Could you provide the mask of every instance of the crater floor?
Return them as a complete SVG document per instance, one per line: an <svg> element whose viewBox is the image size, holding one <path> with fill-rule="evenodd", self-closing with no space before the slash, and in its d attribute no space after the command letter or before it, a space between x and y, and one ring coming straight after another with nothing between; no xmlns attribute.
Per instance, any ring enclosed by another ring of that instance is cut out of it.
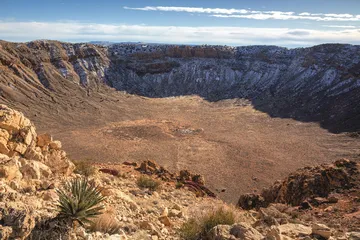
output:
<svg viewBox="0 0 360 240"><path fill-rule="evenodd" d="M193 96L171 98L151 99L133 96L129 98L122 97L117 103L118 112L103 114L95 112L93 118L98 117L97 121L74 114L73 118L79 119L81 123L73 127L66 124L52 124L48 126L39 116L35 117L41 131L49 132L62 141L64 148L72 159L79 159L97 162L113 162L155 160L166 168L172 171L187 169L205 176L206 183L213 191L219 191L218 195L227 202L235 203L241 193L259 191L264 187L272 184L275 180L283 178L298 168L333 161L340 158L360 159L360 139L343 134L332 134L315 123L308 123L300 122L290 119L272 118L266 114L258 111L245 101L237 99L215 102L207 102L199 97Z"/></svg>

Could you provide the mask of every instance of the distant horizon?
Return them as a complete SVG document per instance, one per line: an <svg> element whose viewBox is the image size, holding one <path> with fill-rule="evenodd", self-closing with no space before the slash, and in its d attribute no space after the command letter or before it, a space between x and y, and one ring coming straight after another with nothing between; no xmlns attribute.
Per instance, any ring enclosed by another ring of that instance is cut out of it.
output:
<svg viewBox="0 0 360 240"><path fill-rule="evenodd" d="M107 41L118 42L150 42L174 44L247 46L252 45L272 45L290 48L305 47L333 42L360 45L360 0L294 0L290 1L278 0L255 0L251 1L239 0L208 1L192 0L184 0L180 1L172 0L106 0L102 1L92 0L58 0L54 1L2 0L2 5L0 9L0 38L8 41L23 42L38 39L53 39L69 42Z"/></svg>
<svg viewBox="0 0 360 240"><path fill-rule="evenodd" d="M305 46L289 47L277 45L267 44L255 44L241 45L219 44L205 44L207 43L201 44L202 43L197 44L177 43L155 42L133 41L106 41L108 40L100 41L96 41L98 40L92 41L93 40L87 41L67 41L52 39L36 39L28 41L10 41L2 39L0 39L0 41L3 41L13 43L28 43L38 41L55 41L64 43L77 44L88 44L101 45L101 43L108 43L109 45L116 44L142 44L163 45L167 45L190 46L216 46L239 47L248 47L257 46L276 47L290 49L305 48L309 48L321 45L343 45L360 46L360 44L345 43L327 42L322 43L318 44Z"/></svg>

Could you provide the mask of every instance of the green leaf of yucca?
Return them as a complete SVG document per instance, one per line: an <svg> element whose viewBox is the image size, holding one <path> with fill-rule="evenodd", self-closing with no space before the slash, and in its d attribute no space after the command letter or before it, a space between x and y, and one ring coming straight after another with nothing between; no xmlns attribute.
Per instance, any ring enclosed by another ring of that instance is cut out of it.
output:
<svg viewBox="0 0 360 240"><path fill-rule="evenodd" d="M57 205L59 213L59 217L66 218L70 219L70 220L79 222L82 226L86 223L91 223L90 218L93 218L101 214L104 207L100 203L104 201L105 198L101 195L101 192L98 186L94 186L88 183L88 180L83 178L77 178L68 182L64 185L63 189L56 189L59 199Z"/></svg>

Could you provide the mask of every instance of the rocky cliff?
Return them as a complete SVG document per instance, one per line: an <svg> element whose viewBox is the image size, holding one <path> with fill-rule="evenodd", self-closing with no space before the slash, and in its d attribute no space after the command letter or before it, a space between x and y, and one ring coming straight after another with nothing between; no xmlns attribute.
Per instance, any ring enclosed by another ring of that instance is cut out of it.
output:
<svg viewBox="0 0 360 240"><path fill-rule="evenodd" d="M108 86L131 93L152 97L164 97L197 94L211 101L232 98L248 98L256 108L275 117L285 117L305 121L316 121L334 132L359 130L360 110L360 46L333 44L320 45L309 48L290 49L268 46L233 47L219 46L188 46L129 44L115 44L108 46L85 44L74 44L51 41L37 41L26 43L10 43L2 41L0 45L0 99L5 102L21 102L29 105L35 99L41 98L45 101L56 102L57 97L75 95L89 96L93 92Z"/></svg>

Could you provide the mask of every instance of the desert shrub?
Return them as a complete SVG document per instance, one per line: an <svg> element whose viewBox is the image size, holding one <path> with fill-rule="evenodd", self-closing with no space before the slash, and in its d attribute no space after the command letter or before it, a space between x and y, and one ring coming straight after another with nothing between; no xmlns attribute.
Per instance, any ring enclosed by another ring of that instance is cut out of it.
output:
<svg viewBox="0 0 360 240"><path fill-rule="evenodd" d="M177 181L175 185L176 189L179 189L183 187L184 185L182 182L178 181L178 183Z"/></svg>
<svg viewBox="0 0 360 240"><path fill-rule="evenodd" d="M183 224L180 228L179 230L179 234L182 239L189 240L195 240L199 239L199 236L201 232L201 227L199 223L196 219L192 218L189 219L189 220L184 223Z"/></svg>
<svg viewBox="0 0 360 240"><path fill-rule="evenodd" d="M116 219L114 214L108 213L103 213L93 220L89 227L89 230L93 232L100 232L110 234L110 235L119 233L121 229L121 226L117 219Z"/></svg>
<svg viewBox="0 0 360 240"><path fill-rule="evenodd" d="M64 184L63 189L57 189L57 191L59 198L57 206L59 213L58 217L67 219L73 222L77 222L83 225L86 223L91 223L90 219L95 217L101 214L104 208L101 204L105 198L101 195L99 187L89 184L87 179L81 178L76 178Z"/></svg>
<svg viewBox="0 0 360 240"><path fill-rule="evenodd" d="M220 208L215 211L209 213L199 218L200 219L191 218L180 227L179 233L182 238L186 240L206 239L206 237L212 228L218 225L230 225L234 224L236 219L235 215L233 211L222 208Z"/></svg>
<svg viewBox="0 0 360 240"><path fill-rule="evenodd" d="M160 187L160 182L156 180L155 180L150 177L143 175L142 175L138 178L137 183L137 185L141 188L147 188L152 191L155 191L159 189Z"/></svg>
<svg viewBox="0 0 360 240"><path fill-rule="evenodd" d="M91 165L90 161L86 160L80 160L78 161L74 161L75 167L76 167L74 171L77 174L79 174L87 177L95 174L96 173L96 169L95 167Z"/></svg>
<svg viewBox="0 0 360 240"><path fill-rule="evenodd" d="M201 221L202 231L205 235L206 234L214 227L218 225L231 225L235 223L235 216L233 212L231 211L226 210L223 208L219 208L217 211L209 213L209 214L204 216Z"/></svg>

